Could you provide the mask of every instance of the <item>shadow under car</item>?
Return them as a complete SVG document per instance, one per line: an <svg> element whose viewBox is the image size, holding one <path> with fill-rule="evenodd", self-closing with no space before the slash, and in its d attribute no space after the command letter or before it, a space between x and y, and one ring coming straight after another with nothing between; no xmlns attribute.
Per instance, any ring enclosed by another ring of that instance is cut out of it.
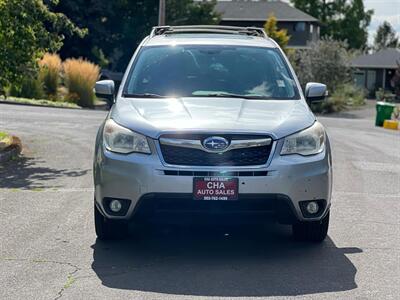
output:
<svg viewBox="0 0 400 300"><path fill-rule="evenodd" d="M181 295L238 297L242 296L288 296L354 290L357 286L355 280L356 268L345 255L363 252L358 248L338 248L329 237L322 244L314 244L295 242L291 237L287 226L274 225L266 228L260 226L220 227L213 226L191 227L166 227L162 229L146 229L142 238L130 239L105 243L99 240L93 245L93 260L92 267L104 286L112 288Z"/></svg>

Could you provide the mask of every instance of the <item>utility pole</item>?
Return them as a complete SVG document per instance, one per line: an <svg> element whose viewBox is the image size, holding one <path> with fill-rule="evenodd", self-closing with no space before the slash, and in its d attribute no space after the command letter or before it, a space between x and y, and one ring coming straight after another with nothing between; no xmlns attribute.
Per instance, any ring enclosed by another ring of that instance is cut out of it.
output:
<svg viewBox="0 0 400 300"><path fill-rule="evenodd" d="M165 11L166 7L165 4L165 0L159 0L159 12L158 25L160 26L164 26L165 24Z"/></svg>

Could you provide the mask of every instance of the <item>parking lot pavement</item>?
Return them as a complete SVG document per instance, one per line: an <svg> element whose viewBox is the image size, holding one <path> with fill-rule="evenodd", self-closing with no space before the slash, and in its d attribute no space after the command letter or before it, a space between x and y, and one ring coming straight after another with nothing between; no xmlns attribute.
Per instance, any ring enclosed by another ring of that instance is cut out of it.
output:
<svg viewBox="0 0 400 300"><path fill-rule="evenodd" d="M329 238L319 246L291 241L289 228L283 226L259 227L210 227L149 229L141 239L104 243L96 240L93 225L93 193L91 173L94 140L97 128L105 116L105 112L6 105L0 105L0 128L22 138L24 146L24 157L0 167L0 299L229 299L271 298L286 299L397 299L400 294L400 228L399 223L400 201L400 131L391 131L373 127L373 110L363 110L319 119L327 128L333 148L334 168L334 190Z"/></svg>

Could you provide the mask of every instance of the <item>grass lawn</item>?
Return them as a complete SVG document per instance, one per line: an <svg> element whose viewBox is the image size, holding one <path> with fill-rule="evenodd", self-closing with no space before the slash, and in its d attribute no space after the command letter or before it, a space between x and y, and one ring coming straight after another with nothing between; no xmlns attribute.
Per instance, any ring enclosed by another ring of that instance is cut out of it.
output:
<svg viewBox="0 0 400 300"><path fill-rule="evenodd" d="M82 108L74 103L58 101L53 101L42 99L29 99L25 98L9 97L8 96L6 100L4 97L0 97L0 103L3 102L10 102L14 103L34 105L41 106L62 107L67 108L75 108L77 109Z"/></svg>

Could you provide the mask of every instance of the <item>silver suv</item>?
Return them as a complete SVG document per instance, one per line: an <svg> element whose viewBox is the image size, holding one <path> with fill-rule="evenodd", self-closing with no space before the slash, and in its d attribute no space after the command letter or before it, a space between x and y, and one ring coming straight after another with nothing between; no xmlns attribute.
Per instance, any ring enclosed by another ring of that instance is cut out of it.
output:
<svg viewBox="0 0 400 300"><path fill-rule="evenodd" d="M109 100L112 107L97 136L94 163L95 205L95 228L99 239L121 238L128 233L128 224L134 226L142 222L160 223L169 222L214 222L218 225L226 221L241 222L263 222L273 220L292 226L294 237L301 240L320 242L327 236L332 182L331 154L329 141L323 126L318 122L308 106L311 102L325 100L326 85L308 82L303 93L289 61L276 42L269 38L262 29L214 26L164 26L153 28L151 34L143 40L132 57L118 92L114 97L114 82L107 80L96 82L96 96Z"/></svg>

